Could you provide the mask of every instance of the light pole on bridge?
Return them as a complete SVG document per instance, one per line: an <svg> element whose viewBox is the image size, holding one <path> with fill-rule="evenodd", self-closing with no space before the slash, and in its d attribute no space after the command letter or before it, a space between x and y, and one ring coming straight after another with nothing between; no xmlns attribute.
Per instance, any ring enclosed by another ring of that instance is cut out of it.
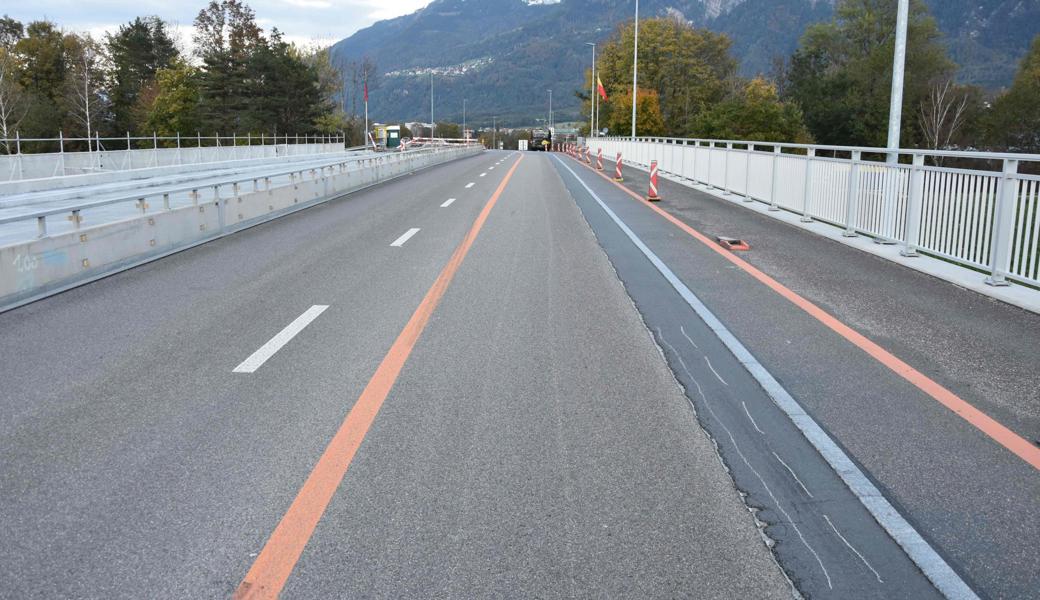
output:
<svg viewBox="0 0 1040 600"><path fill-rule="evenodd" d="M887 146L888 151L887 163L897 163L900 137L906 48L909 6L909 0L899 0L898 4L891 90Z"/></svg>
<svg viewBox="0 0 1040 600"><path fill-rule="evenodd" d="M633 71L632 107L631 126L631 136L634 140L636 136L636 110L637 94L638 72L638 44L639 22L639 1L636 0L635 7L634 34L634 48Z"/></svg>

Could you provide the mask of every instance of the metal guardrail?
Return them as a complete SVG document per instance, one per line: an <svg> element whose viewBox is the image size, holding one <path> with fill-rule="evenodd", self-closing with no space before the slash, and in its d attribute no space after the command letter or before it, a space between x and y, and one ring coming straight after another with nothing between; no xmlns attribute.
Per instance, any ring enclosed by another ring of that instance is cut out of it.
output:
<svg viewBox="0 0 1040 600"><path fill-rule="evenodd" d="M187 192L191 194L194 205L198 205L200 197L199 190L213 190L213 201L222 198L221 189L230 186L234 195L238 194L240 184L252 182L253 187L251 191L269 191L272 178L290 176L290 184L297 182L297 175L302 182L305 173L316 174L319 170L323 176L326 169L344 168L353 163L372 164L380 156L365 155L334 160L317 164L310 164L302 168L287 169L261 175L231 178L221 182L200 186L196 184L167 188L149 193L138 192L108 199L87 202L66 206L25 212L0 218L0 225L32 220L37 221L37 238L47 237L47 217L67 214L75 229L79 229L82 221L80 213L85 210L123 203L137 203L142 214L147 214L148 198L163 197L163 210L171 210L170 195ZM406 151L402 154L411 155L434 152L439 148L420 148ZM261 190L258 185L259 180L264 182L264 188ZM365 149L365 147L358 147L354 149Z"/></svg>
<svg viewBox="0 0 1040 600"><path fill-rule="evenodd" d="M216 162L223 160L299 154L301 149L308 151L314 148L337 148L343 146L343 138L339 136L305 135L301 136L268 136L264 134L240 136L167 136L134 137L129 135L115 138L69 138L62 136L55 138L0 138L0 181L18 181L90 173L131 170L145 168Z"/></svg>
<svg viewBox="0 0 1040 600"><path fill-rule="evenodd" d="M112 142L112 146L125 144L124 150L132 149L133 142L138 142L138 150L143 148L141 142L151 143L153 149L158 147L159 142L164 142L164 147L180 147L184 144L190 144L182 147L202 147L204 141L211 146L222 147L221 141L230 142L229 146L330 143L343 143L344 139L343 135L311 134L297 134L269 135L263 132L256 135L248 133L242 137L236 134L204 136L198 132L193 136L183 136L179 133L174 136L158 136L155 132L150 136L131 136L128 132L125 136L111 137L102 137L98 134L88 137L68 137L59 132L59 136L50 138L31 138L22 137L18 134L12 138L0 138L0 146L7 150L7 154L23 153L22 144L29 144L31 149L36 145L57 145L60 152L64 152L66 144L77 145L81 142L86 143L89 151L106 151L105 143ZM167 142L176 144L172 146L165 146ZM197 145L189 146L194 141Z"/></svg>
<svg viewBox="0 0 1040 600"><path fill-rule="evenodd" d="M37 219L38 236L0 246L0 312L83 284L280 217L429 166L480 152L480 145L467 146L445 146L409 151L357 156L258 174L249 174L200 185L187 185L150 193L137 193L103 200L21 213L2 219L6 223ZM137 202L136 212L81 228L81 211L122 202ZM68 212L73 227L47 235L47 218ZM162 209L149 210L147 198L163 195ZM177 197L177 206L170 205L170 197L176 190L193 192L189 198Z"/></svg>
<svg viewBox="0 0 1040 600"><path fill-rule="evenodd" d="M883 148L675 138L588 138L585 143L610 155L620 152L626 163L647 167L655 159L662 173L743 196L746 201L766 202L771 210L786 210L801 215L803 222L820 221L842 228L846 236L868 235L880 244L900 244L902 256L912 257L921 252L989 274L985 283L998 286L1014 281L1040 287L1040 175L1019 172L1023 163L1040 168L1040 155L1011 153L908 149L892 152ZM961 163L957 166L943 166L943 162Z"/></svg>

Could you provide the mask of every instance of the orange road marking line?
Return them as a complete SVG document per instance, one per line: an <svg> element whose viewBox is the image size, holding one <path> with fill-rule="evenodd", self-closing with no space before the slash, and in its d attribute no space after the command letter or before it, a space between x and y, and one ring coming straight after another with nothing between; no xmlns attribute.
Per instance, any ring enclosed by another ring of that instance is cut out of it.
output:
<svg viewBox="0 0 1040 600"><path fill-rule="evenodd" d="M649 202L623 185L596 171L591 171L622 190L633 198L656 212L667 220L782 296L922 391L1036 469L1040 470L1040 449L1011 430L880 346L822 309L742 259L715 243L709 238L661 208Z"/></svg>
<svg viewBox="0 0 1040 600"><path fill-rule="evenodd" d="M415 345L495 205L520 163L522 157L517 160L489 199L469 230L399 335L314 467L289 508L276 527L232 597L236 600L277 598L347 471L356 453Z"/></svg>

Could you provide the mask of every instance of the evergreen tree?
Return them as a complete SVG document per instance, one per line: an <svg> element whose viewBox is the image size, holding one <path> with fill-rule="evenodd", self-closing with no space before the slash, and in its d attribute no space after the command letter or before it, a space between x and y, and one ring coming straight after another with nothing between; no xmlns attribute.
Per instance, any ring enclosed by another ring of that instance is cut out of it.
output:
<svg viewBox="0 0 1040 600"><path fill-rule="evenodd" d="M263 43L262 32L256 23L254 11L240 0L211 0L208 6L199 13L194 22L195 30L196 55L201 59L203 66L200 79L200 115L204 127L224 133L231 133L242 129L241 124L249 108L251 87L250 78L250 59L255 49Z"/></svg>
<svg viewBox="0 0 1040 600"><path fill-rule="evenodd" d="M1017 152L1040 153L1040 34L1034 38L1029 51L1022 60L1011 88L996 98L986 122L989 142L997 148Z"/></svg>
<svg viewBox="0 0 1040 600"><path fill-rule="evenodd" d="M141 133L141 117L138 105L142 91L153 82L159 69L170 67L178 57L178 52L165 23L157 17L137 17L128 24L121 25L116 33L107 35L107 44L112 64L112 83L110 94L112 117L112 127L115 132L136 131Z"/></svg>
<svg viewBox="0 0 1040 600"><path fill-rule="evenodd" d="M26 34L14 45L14 52L19 64L20 75L19 84L24 93L27 110L20 126L22 137L55 137L65 118L62 107L65 73L65 48L63 36L53 23L46 21L34 21L26 27Z"/></svg>
<svg viewBox="0 0 1040 600"><path fill-rule="evenodd" d="M832 22L810 26L803 35L800 46L792 58L787 89L791 99L798 103L812 134L819 143L884 147L886 143L895 31L897 0L840 0ZM940 41L940 33L922 0L910 0L903 100L902 146L908 147L921 142L917 112L935 81L950 77L955 68Z"/></svg>
<svg viewBox="0 0 1040 600"><path fill-rule="evenodd" d="M277 134L292 133L302 133L313 131L316 119L330 108L323 100L316 67L306 62L301 52L293 45L284 41L280 32L274 28L269 40L265 40L256 45L247 65L250 76L247 81L248 99L243 112L242 121L248 131L270 131Z"/></svg>

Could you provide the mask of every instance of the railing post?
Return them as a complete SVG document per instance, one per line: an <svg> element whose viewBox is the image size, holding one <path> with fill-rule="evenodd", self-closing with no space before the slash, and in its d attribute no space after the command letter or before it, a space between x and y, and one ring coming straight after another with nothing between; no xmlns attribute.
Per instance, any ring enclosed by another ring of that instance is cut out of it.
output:
<svg viewBox="0 0 1040 600"><path fill-rule="evenodd" d="M64 147L63 132L59 129L59 137L60 159L62 175L65 176L65 168Z"/></svg>
<svg viewBox="0 0 1040 600"><path fill-rule="evenodd" d="M771 182L770 203L768 209L770 211L779 211L778 200L778 190L779 180L778 176L779 158L782 148L778 145L774 145L773 150L773 154L771 158Z"/></svg>
<svg viewBox="0 0 1040 600"><path fill-rule="evenodd" d="M1002 175L997 184L997 202L990 254L990 264L991 274L986 278L985 283L992 286L1009 286L1006 276L1010 262L1010 255L1017 200L1017 180L1012 177L1018 170L1018 160L1012 159L1004 159Z"/></svg>
<svg viewBox="0 0 1040 600"><path fill-rule="evenodd" d="M922 214L924 175L923 169L925 156L916 152L913 156L910 184L910 193L908 201L904 242L904 246L899 253L905 257L914 257L918 256L917 250Z"/></svg>
<svg viewBox="0 0 1040 600"><path fill-rule="evenodd" d="M899 190L899 152L891 152L887 155L885 176L883 180L887 184L883 187L881 203L882 218L880 235L874 239L874 243L885 245L896 244L894 229L895 215Z"/></svg>
<svg viewBox="0 0 1040 600"><path fill-rule="evenodd" d="M714 153L715 145L715 141L709 141L708 152L708 174L706 179L705 184L709 189L715 187L712 183L712 161Z"/></svg>
<svg viewBox="0 0 1040 600"><path fill-rule="evenodd" d="M859 165L861 158L861 151L854 150L851 157L847 191L846 214L846 228L842 235L845 237L857 237L856 229L858 216L859 172Z"/></svg>
<svg viewBox="0 0 1040 600"><path fill-rule="evenodd" d="M22 155L20 151L20 131L16 131L16 148L18 172L19 176L19 180L24 178L24 170L22 160Z"/></svg>
<svg viewBox="0 0 1040 600"><path fill-rule="evenodd" d="M131 140L129 131L126 132L127 152L127 167L129 171L133 168L132 163Z"/></svg>
<svg viewBox="0 0 1040 600"><path fill-rule="evenodd" d="M691 178L694 184L698 183L697 174L697 157L700 145L700 141L695 139L694 141L693 158L693 177Z"/></svg>
<svg viewBox="0 0 1040 600"><path fill-rule="evenodd" d="M752 149L754 145L749 142L746 145L745 171L744 186L744 202L752 202L753 200L750 191L750 175L751 169Z"/></svg>
<svg viewBox="0 0 1040 600"><path fill-rule="evenodd" d="M37 238L43 238L47 236L46 216L38 216L37 219Z"/></svg>
<svg viewBox="0 0 1040 600"><path fill-rule="evenodd" d="M155 131L153 131L153 166L158 167L157 139L157 135Z"/></svg>
<svg viewBox="0 0 1040 600"><path fill-rule="evenodd" d="M724 160L723 195L730 195L731 192L728 179L730 156L733 146L733 142L726 142L726 146L724 152Z"/></svg>
<svg viewBox="0 0 1040 600"><path fill-rule="evenodd" d="M815 148L810 148L807 148L805 167L803 193L803 204L802 215L800 221L806 223L814 221L810 215L810 205L812 194L812 165L815 154Z"/></svg>

